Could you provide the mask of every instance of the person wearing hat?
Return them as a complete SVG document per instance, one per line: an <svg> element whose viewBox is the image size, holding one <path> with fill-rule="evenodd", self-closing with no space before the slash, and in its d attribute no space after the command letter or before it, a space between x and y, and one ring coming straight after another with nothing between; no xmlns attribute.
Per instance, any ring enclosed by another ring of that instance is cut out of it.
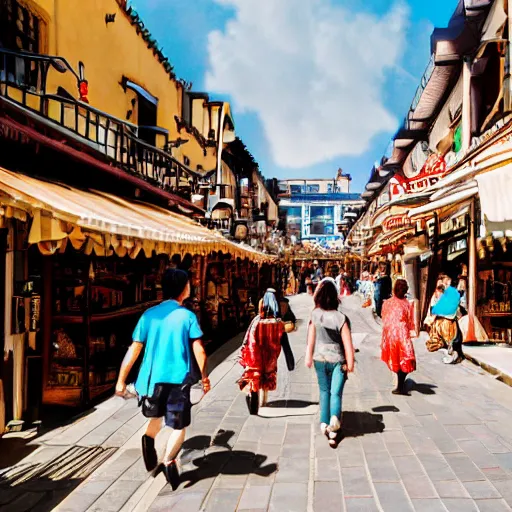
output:
<svg viewBox="0 0 512 512"><path fill-rule="evenodd" d="M203 334L195 314L183 306L183 302L190 296L190 285L188 275L185 271L169 267L164 274L162 281L164 301L158 305L144 312L133 333L133 341L123 361L116 386L116 395L126 396L126 381L131 369L144 347L144 355L135 386L143 415L150 420L142 441L143 458L147 470L152 472L158 465L158 458L155 448L155 438L164 425L172 430L166 447L163 463L165 475L174 491L179 485L180 478L176 460L185 438L185 429L191 424L191 404L190 395L191 387L201 378L204 394L210 390L210 383L206 371L206 355L201 339Z"/></svg>

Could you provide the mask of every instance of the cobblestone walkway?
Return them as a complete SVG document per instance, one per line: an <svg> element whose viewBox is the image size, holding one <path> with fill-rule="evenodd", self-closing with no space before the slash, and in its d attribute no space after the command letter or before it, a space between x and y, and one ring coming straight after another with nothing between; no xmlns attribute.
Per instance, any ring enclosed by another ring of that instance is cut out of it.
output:
<svg viewBox="0 0 512 512"><path fill-rule="evenodd" d="M343 304L352 324L357 353L356 370L344 388L344 438L337 450L332 450L317 429L318 392L314 373L303 366L306 324L312 300L307 296L292 298L292 306L300 321L299 330L290 337L297 361L297 369L289 374L280 360L278 390L258 417L249 417L244 398L234 384L242 371L233 354L225 359L212 373L213 391L193 410L194 418L182 456L183 484L177 492L171 492L162 475L147 477L140 458L140 437L145 425L133 402L113 398L80 421L34 440L40 447L9 472L0 473L0 510L53 510L70 512L89 511L167 511L180 512L209 511L335 512L342 511L431 512L512 511L512 390L468 362L455 366L444 366L439 355L427 353L421 340L417 342L418 369L409 380L410 397L392 396L393 377L379 359L380 327L354 296ZM42 470L51 462L51 468L72 449L89 462L88 471L72 473L70 480L59 479L60 471L36 472L23 484L8 479L24 466ZM74 487L65 499L65 483Z"/></svg>

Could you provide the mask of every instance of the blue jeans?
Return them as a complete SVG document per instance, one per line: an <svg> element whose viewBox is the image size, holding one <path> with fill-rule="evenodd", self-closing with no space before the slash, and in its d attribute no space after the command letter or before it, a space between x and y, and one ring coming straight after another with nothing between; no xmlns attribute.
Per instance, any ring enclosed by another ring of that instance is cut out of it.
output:
<svg viewBox="0 0 512 512"><path fill-rule="evenodd" d="M333 363L314 361L314 364L318 380L320 392L320 423L330 424L331 417L335 416L341 421L342 401L342 396L343 390L346 380L346 375L342 370L341 363Z"/></svg>

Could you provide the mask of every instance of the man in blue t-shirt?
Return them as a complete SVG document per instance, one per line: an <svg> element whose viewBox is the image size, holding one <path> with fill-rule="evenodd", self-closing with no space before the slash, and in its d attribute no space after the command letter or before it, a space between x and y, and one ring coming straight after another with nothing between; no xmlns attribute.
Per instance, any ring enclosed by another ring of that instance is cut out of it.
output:
<svg viewBox="0 0 512 512"><path fill-rule="evenodd" d="M133 341L123 361L116 387L116 394L124 396L126 392L126 380L133 365L144 347L144 355L135 386L136 390L141 402L143 415L150 419L146 432L142 439L142 449L144 461L148 471L154 470L159 463L155 447L155 437L161 429L164 419L166 426L173 429L168 441L163 465L166 476L173 489L179 487L180 479L176 459L185 438L185 428L191 424L191 409L190 392L191 386L201 378L205 394L210 390L210 383L206 373L206 355L201 340L202 334L196 315L181 305L190 295L190 285L187 272L172 268L166 271L162 280L164 302L146 311L140 319L133 334Z"/></svg>

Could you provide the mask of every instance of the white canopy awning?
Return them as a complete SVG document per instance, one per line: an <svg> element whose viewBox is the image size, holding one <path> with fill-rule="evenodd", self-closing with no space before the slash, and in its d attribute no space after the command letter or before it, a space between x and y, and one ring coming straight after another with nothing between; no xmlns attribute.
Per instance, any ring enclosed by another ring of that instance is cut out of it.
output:
<svg viewBox="0 0 512 512"><path fill-rule="evenodd" d="M437 200L431 201L425 205L417 208L410 209L407 213L409 217L415 217L427 213L432 212L438 209L453 205L468 199L478 194L478 187L471 187L471 188L456 192L451 193L447 196Z"/></svg>
<svg viewBox="0 0 512 512"><path fill-rule="evenodd" d="M475 178L478 184L482 214L488 232L512 230L512 203L511 199L512 189L512 163L500 168L479 175Z"/></svg>

